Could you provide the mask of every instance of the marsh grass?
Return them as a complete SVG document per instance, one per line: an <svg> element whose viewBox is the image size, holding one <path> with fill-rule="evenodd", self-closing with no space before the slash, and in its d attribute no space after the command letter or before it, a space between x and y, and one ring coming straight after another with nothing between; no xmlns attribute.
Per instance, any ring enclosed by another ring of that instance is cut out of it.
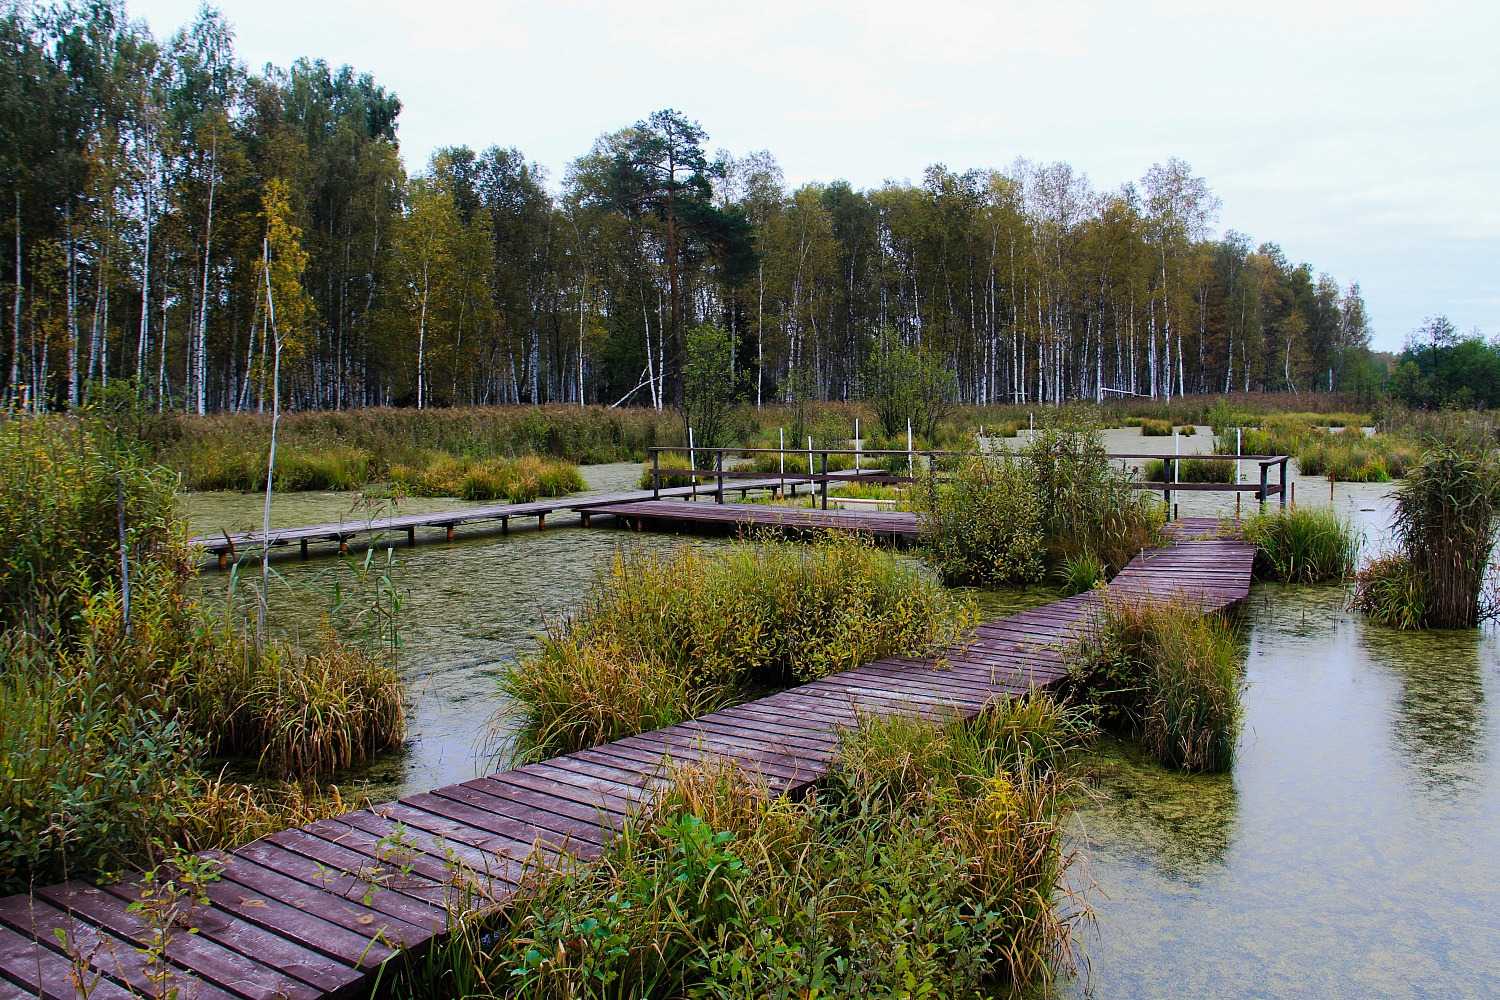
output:
<svg viewBox="0 0 1500 1000"><path fill-rule="evenodd" d="M1472 628L1500 612L1493 599L1486 599L1485 581L1494 548L1496 524L1500 517L1500 463L1489 441L1459 434L1432 443L1421 464L1412 470L1396 493L1394 524L1398 555L1378 562L1361 577L1355 604L1378 620L1399 627L1444 628Z"/></svg>
<svg viewBox="0 0 1500 1000"><path fill-rule="evenodd" d="M327 641L310 650L269 638L258 641L201 608L187 593L194 565L172 502L172 474L145 461L138 446L91 422L52 418L0 423L0 534L13 541L0 555L0 756L7 778L0 786L0 881L14 888L28 879L87 875L101 868L148 862L158 843L186 837L213 787L203 776L214 756L248 756L260 778L320 777L400 741L402 731L401 691L394 667L383 651ZM228 825L226 804L211 827Z"/></svg>
<svg viewBox="0 0 1500 1000"><path fill-rule="evenodd" d="M825 786L797 800L771 795L756 778L720 761L671 771L672 786L649 811L628 821L598 860L535 875L520 899L504 912L472 920L399 976L395 996L508 995L522 997L817 997L1015 995L1044 988L1071 966L1073 929L1086 914L1064 882L1073 859L1062 843L1066 781L1051 764L1085 734L1076 715L1042 698L997 704L974 721L941 726L898 719L866 720L844 736Z"/></svg>
<svg viewBox="0 0 1500 1000"><path fill-rule="evenodd" d="M423 464L411 466L400 464L390 466L389 477L393 485L409 496L450 497L483 502L502 500L513 503L529 502L544 497L556 497L582 491L586 485L578 469L570 463L534 456L526 456L516 459L489 459L458 458L435 452L422 455Z"/></svg>
<svg viewBox="0 0 1500 1000"><path fill-rule="evenodd" d="M1173 425L1169 420L1161 419L1146 418L1140 420L1139 424L1143 436L1150 437L1168 437L1172 435Z"/></svg>
<svg viewBox="0 0 1500 1000"><path fill-rule="evenodd" d="M1347 580L1354 572L1361 541L1352 526L1339 518L1330 508L1301 508L1256 514L1242 522L1243 537L1257 546L1256 575L1260 578L1307 584Z"/></svg>
<svg viewBox="0 0 1500 1000"><path fill-rule="evenodd" d="M1139 739L1160 763L1183 770L1213 772L1228 770L1232 763L1242 718L1240 654L1234 632L1222 618L1203 615L1197 608L1168 602L1109 601L1070 653L1069 685L1075 697L1093 706L1102 725Z"/></svg>
<svg viewBox="0 0 1500 1000"><path fill-rule="evenodd" d="M689 544L666 553L622 549L594 581L579 611L539 637L539 650L511 665L500 677L506 702L496 728L519 730L513 756L524 761L540 759L682 721L753 691L816 679L888 655L923 655L955 640L977 618L973 606L900 557L858 539L828 535L808 544L761 539L745 540L709 554Z"/></svg>
<svg viewBox="0 0 1500 1000"><path fill-rule="evenodd" d="M1235 466L1233 462L1193 458L1178 459L1178 481L1198 483L1233 483L1235 475ZM1145 480L1151 482L1171 482L1171 465L1174 459L1152 459L1147 462L1143 474Z"/></svg>

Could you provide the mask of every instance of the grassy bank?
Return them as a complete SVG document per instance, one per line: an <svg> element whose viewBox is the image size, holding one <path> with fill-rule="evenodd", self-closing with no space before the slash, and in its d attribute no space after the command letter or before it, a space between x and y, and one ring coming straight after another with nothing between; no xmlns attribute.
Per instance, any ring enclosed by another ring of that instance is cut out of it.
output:
<svg viewBox="0 0 1500 1000"><path fill-rule="evenodd" d="M0 784L0 889L148 863L158 849L239 840L285 817L290 822L341 802L314 786L271 786L268 791L215 778L225 759L238 758L265 779L298 783L320 780L399 742L404 728L399 676L379 652L326 641L310 649L249 636L193 602L186 592L192 569L183 531L172 507L173 475L143 458L139 448L99 425L51 418L0 423L0 532L7 540L0 569L0 744L7 780Z"/></svg>
<svg viewBox="0 0 1500 1000"><path fill-rule="evenodd" d="M1071 961L1073 928L1082 915L1063 883L1072 859L1062 846L1062 781L1052 764L1084 731L1077 717L1041 698L999 704L972 722L943 726L904 720L869 721L845 736L830 776L817 793L798 800L775 797L727 765L677 771L673 787L649 814L630 822L599 859L547 880L505 913L464 922L443 945L405 970L394 991L397 996L857 997L1002 995L1045 988Z"/></svg>
<svg viewBox="0 0 1500 1000"><path fill-rule="evenodd" d="M709 555L690 545L665 554L623 550L594 582L579 612L541 637L539 650L514 664L502 675L501 687L508 700L502 727L519 729L514 755L519 760L539 759L682 721L758 691L808 681L888 655L923 655L955 639L975 618L975 610L903 558L852 538L830 536L810 544L760 540L743 541Z"/></svg>

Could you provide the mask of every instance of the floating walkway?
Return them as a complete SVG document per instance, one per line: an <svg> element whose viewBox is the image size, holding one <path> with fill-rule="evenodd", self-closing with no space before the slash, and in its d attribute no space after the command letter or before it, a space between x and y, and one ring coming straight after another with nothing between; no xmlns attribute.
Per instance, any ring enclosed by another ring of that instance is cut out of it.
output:
<svg viewBox="0 0 1500 1000"><path fill-rule="evenodd" d="M502 532L508 531L511 518L536 518L537 528L544 528L548 515L566 511L581 514L586 527L594 509L624 503L651 501L658 497L671 501L694 497L722 497L724 493L738 491L743 498L751 491L781 491L814 484L814 478L796 475L733 480L718 486L710 484L643 490L585 494L529 502L470 506L453 510L331 522L281 529L203 535L190 539L190 543L215 555L221 569L242 552L257 552L266 544L274 548L297 543L302 557L307 559L311 542L334 542L340 552L346 551L350 541L361 538L376 540L389 536L405 536L408 545L416 544L419 529L443 529L446 541L452 541L458 525L497 521ZM859 479L853 472L829 475L833 481Z"/></svg>
<svg viewBox="0 0 1500 1000"><path fill-rule="evenodd" d="M919 536L920 524L917 515L912 512L828 510L777 506L769 504L722 504L666 500L606 504L590 511L594 516L607 515L634 528L699 526L718 527L734 530L768 528L795 531L837 530L865 533L878 537L910 539Z"/></svg>
<svg viewBox="0 0 1500 1000"><path fill-rule="evenodd" d="M402 952L419 952L444 933L450 914L504 904L516 894L528 869L599 856L610 838L665 785L667 768L711 758L732 761L779 792L796 793L827 775L843 730L865 715L972 716L993 700L1051 686L1065 675L1065 647L1085 629L1104 597L1095 591L980 624L966 640L931 659L891 657L691 721L270 835L231 852L210 854L224 865L219 879L205 887L208 903L191 907L154 967L143 956L151 932L128 906L140 896L138 881L97 887L75 881L0 900L0 1000L28 996L106 1000L173 991L179 998L312 999L368 992L384 964ZM1110 595L1192 601L1206 613L1225 610L1248 597L1255 549L1243 541L1221 537L1216 519L1190 519L1169 524L1170 544L1138 555L1109 585Z"/></svg>

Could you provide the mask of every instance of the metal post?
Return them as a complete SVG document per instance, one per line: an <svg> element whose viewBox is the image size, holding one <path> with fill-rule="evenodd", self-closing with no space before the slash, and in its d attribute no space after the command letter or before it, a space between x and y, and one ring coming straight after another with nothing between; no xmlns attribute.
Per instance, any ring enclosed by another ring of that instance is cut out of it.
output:
<svg viewBox="0 0 1500 1000"><path fill-rule="evenodd" d="M809 483L813 484L816 477L816 471L813 458L813 439L810 434L807 438L807 475Z"/></svg>
<svg viewBox="0 0 1500 1000"><path fill-rule="evenodd" d="M784 495L786 490L785 477L785 457L786 453L785 444L785 432L784 428L778 428L779 438L778 456L779 464L779 486L778 493Z"/></svg>
<svg viewBox="0 0 1500 1000"><path fill-rule="evenodd" d="M856 479L860 478L861 470L861 462L862 440L860 433L860 420L856 416L855 421L854 447L855 451L855 467Z"/></svg>
<svg viewBox="0 0 1500 1000"><path fill-rule="evenodd" d="M691 496L696 500L697 473L693 429L690 425L688 428L688 440L690 472Z"/></svg>
<svg viewBox="0 0 1500 1000"><path fill-rule="evenodd" d="M719 504L724 504L724 474L723 463L724 457L722 449L716 451L716 476L717 482L716 497Z"/></svg>
<svg viewBox="0 0 1500 1000"><path fill-rule="evenodd" d="M653 499L660 500L660 452L658 448L651 448L652 468Z"/></svg>
<svg viewBox="0 0 1500 1000"><path fill-rule="evenodd" d="M826 511L828 508L828 451L825 449L821 454L821 508Z"/></svg>
<svg viewBox="0 0 1500 1000"><path fill-rule="evenodd" d="M907 422L908 464L908 479L914 483L915 479L914 472L913 445L913 434L911 421L909 417Z"/></svg>

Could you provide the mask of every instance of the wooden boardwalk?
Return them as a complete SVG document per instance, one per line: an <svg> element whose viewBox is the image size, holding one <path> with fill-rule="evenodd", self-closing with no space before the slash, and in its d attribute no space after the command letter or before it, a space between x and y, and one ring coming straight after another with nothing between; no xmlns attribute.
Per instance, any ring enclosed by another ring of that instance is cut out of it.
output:
<svg viewBox="0 0 1500 1000"><path fill-rule="evenodd" d="M696 486L663 487L658 494L649 489L582 494L529 502L466 506L455 510L338 521L273 530L268 534L258 531L226 532L192 537L189 543L217 556L221 569L240 552L258 551L267 542L274 548L296 543L305 559L313 542L334 542L342 552L353 539L404 535L408 544L416 544L419 529L443 529L445 540L452 541L458 525L498 521L501 531L508 531L511 518L535 518L538 528L545 527L547 516L561 511L580 513L586 526L593 510L616 504L654 500L657 495L667 500L714 496L717 488L713 483L701 483ZM739 492L742 497L753 491L792 489L812 485L813 480L804 475L728 479L723 486L724 493ZM829 479L856 479L855 473L833 473Z"/></svg>
<svg viewBox="0 0 1500 1000"><path fill-rule="evenodd" d="M1064 652L1104 599L1097 590L980 624L964 642L932 659L893 657L670 727L274 834L217 857L225 867L189 920L198 933L176 932L166 950L167 985L180 997L261 1000L349 995L367 990L381 965L402 950L419 950L442 934L451 911L504 903L516 892L529 863L551 866L562 856L596 858L631 813L652 801L670 764L725 758L760 776L776 791L797 792L827 774L841 731L865 713L972 717L993 699L1055 684L1065 673ZM127 906L140 892L137 882L100 887L71 882L0 900L0 1000L20 996L75 997L81 974L98 1000L158 992L140 950L149 932ZM1218 521L1198 519L1170 525L1171 544L1138 556L1109 586L1110 593L1143 598L1181 597L1212 613L1235 605L1249 594L1254 547L1218 536Z"/></svg>
<svg viewBox="0 0 1500 1000"><path fill-rule="evenodd" d="M769 528L797 531L835 530L869 533L878 537L914 538L920 533L918 516L912 512L827 510L757 504L724 504L668 500L652 501L648 500L605 505L592 509L593 516L607 515L633 527L698 525L730 529Z"/></svg>

